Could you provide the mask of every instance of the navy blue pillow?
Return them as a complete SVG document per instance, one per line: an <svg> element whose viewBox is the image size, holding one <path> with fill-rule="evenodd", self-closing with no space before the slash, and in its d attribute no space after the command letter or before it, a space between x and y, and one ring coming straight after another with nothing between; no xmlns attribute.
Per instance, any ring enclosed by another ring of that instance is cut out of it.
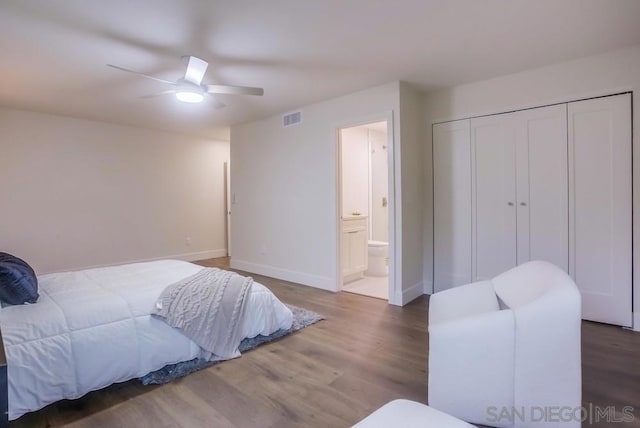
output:
<svg viewBox="0 0 640 428"><path fill-rule="evenodd" d="M39 296L37 289L37 278L33 269L23 260L9 254L0 252L0 300L4 303L15 305L27 303L35 303Z"/></svg>

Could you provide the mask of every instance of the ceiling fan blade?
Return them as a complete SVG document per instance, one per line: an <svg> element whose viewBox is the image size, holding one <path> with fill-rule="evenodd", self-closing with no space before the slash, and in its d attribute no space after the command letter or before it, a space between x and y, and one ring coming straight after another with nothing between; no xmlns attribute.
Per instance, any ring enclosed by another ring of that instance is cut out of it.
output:
<svg viewBox="0 0 640 428"><path fill-rule="evenodd" d="M197 85L200 85L208 66L207 62L199 58L193 56L189 56L186 70L184 79Z"/></svg>
<svg viewBox="0 0 640 428"><path fill-rule="evenodd" d="M173 94L177 91L173 90L167 90L162 92L146 95L141 96L139 97L145 99L152 98L153 98L166 95L169 94Z"/></svg>
<svg viewBox="0 0 640 428"><path fill-rule="evenodd" d="M236 86L226 85L206 85L207 92L213 94L222 94L245 95L249 95L262 96L264 93L264 89L255 87Z"/></svg>
<svg viewBox="0 0 640 428"><path fill-rule="evenodd" d="M173 82L148 75L143 73L128 69L116 65L110 64L106 64L107 66L123 71L128 72L157 81L164 83L173 84L175 83Z"/></svg>

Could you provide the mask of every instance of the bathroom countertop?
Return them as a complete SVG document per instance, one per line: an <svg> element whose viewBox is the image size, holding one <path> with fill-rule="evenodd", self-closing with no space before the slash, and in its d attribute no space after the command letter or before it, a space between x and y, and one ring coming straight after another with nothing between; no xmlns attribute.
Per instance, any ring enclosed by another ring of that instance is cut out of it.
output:
<svg viewBox="0 0 640 428"><path fill-rule="evenodd" d="M360 215L362 216L346 216L341 219L344 221L356 220L361 219L367 219L368 217L369 216L364 216Z"/></svg>

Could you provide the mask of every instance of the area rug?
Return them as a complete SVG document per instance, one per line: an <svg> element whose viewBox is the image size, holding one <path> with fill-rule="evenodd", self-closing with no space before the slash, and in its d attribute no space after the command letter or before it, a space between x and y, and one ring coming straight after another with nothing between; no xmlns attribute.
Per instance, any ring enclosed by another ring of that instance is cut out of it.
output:
<svg viewBox="0 0 640 428"><path fill-rule="evenodd" d="M324 319L324 317L312 311L286 304L293 314L293 320L291 328L285 330L281 329L268 336L259 335L253 338L247 338L242 341L239 347L240 352L245 352L263 344L270 342L297 331ZM209 361L197 358L189 361L168 365L158 370L139 378L144 385L159 384L164 384L197 371L219 363L225 360L213 361Z"/></svg>

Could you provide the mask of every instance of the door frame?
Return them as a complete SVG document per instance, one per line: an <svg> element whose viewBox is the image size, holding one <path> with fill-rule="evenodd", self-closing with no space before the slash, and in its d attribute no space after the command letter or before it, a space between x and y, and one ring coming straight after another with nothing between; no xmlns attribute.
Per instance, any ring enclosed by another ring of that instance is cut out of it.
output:
<svg viewBox="0 0 640 428"><path fill-rule="evenodd" d="M225 208L225 237L227 253L227 257L231 257L231 203L230 180L230 162L225 160L224 165L224 178Z"/></svg>
<svg viewBox="0 0 640 428"><path fill-rule="evenodd" d="M397 227L396 198L396 183L400 183L400 169L396 168L396 164L393 111L371 115L343 122L334 126L335 149L336 153L335 160L336 182L336 210L335 214L336 224L336 246L335 277L336 291L342 291L343 287L342 266L342 210L342 152L341 129L350 128L383 121L387 123L387 130L388 202L389 271L388 282L388 303L395 305L403 305L397 297L402 294L397 292L399 282L397 273L398 250L400 228Z"/></svg>

